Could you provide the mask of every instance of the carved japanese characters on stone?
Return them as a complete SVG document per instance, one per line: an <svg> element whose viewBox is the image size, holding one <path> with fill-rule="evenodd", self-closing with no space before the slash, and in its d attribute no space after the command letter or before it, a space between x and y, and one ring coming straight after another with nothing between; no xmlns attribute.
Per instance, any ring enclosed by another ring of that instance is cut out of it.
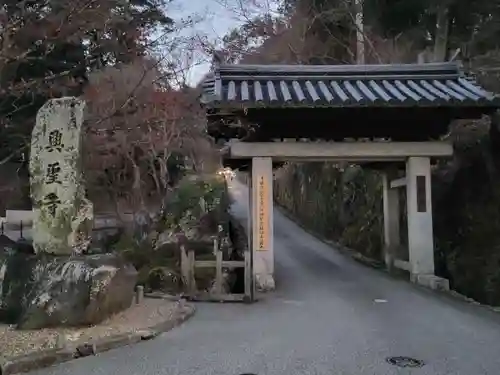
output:
<svg viewBox="0 0 500 375"><path fill-rule="evenodd" d="M46 178L45 183L47 184L51 184L55 183L62 184L62 183L59 178L59 175L61 172L60 162L54 162L54 163L50 163L47 165L46 174Z"/></svg>
<svg viewBox="0 0 500 375"><path fill-rule="evenodd" d="M42 204L45 206L51 217L55 217L56 216L57 208L58 206L61 202L58 197L55 193L48 193L44 198L44 200Z"/></svg>
<svg viewBox="0 0 500 375"><path fill-rule="evenodd" d="M49 152L51 152L55 151L62 152L64 145L62 142L62 133L61 131L56 129L57 130L52 130L48 135L48 144L45 149Z"/></svg>
<svg viewBox="0 0 500 375"><path fill-rule="evenodd" d="M93 218L92 204L85 197L85 189L82 171L81 130L85 103L79 99L70 97L49 100L39 111L32 135L30 165L31 193L33 204L34 217L33 228L33 245L36 253L45 252L55 254L79 254L86 250L89 244Z"/></svg>

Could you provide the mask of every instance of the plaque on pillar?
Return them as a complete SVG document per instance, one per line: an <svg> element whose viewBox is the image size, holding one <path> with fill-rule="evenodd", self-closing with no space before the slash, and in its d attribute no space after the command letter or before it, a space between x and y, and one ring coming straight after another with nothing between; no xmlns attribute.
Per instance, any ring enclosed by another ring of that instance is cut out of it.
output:
<svg viewBox="0 0 500 375"><path fill-rule="evenodd" d="M416 175L416 186L417 208L417 212L421 213L425 213L427 210L426 205L427 207L426 190L426 177L422 175L418 175L417 177Z"/></svg>
<svg viewBox="0 0 500 375"><path fill-rule="evenodd" d="M268 186L268 182L264 175L259 175L257 179L257 227L258 231L257 242L257 251L267 251L269 248L269 215L268 192L269 194Z"/></svg>

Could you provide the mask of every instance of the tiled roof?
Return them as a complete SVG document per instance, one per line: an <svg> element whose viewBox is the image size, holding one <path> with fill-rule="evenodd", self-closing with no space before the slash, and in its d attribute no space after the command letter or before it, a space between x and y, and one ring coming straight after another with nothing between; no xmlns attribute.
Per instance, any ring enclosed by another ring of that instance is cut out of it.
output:
<svg viewBox="0 0 500 375"><path fill-rule="evenodd" d="M415 106L432 107L436 106L455 107L500 107L500 97L483 89L474 79L463 72L458 63L434 63L430 64L370 65L303 66L299 65L224 65L216 66L213 73L208 76L203 83L203 103L209 108L230 108L293 107L358 107L396 106L400 107Z"/></svg>

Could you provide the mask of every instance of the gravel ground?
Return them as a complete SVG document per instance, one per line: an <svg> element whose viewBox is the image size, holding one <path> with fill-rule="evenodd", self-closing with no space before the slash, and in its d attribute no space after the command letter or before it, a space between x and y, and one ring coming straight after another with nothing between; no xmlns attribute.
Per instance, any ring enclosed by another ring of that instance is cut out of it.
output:
<svg viewBox="0 0 500 375"><path fill-rule="evenodd" d="M136 332L150 327L167 320L172 316L176 306L175 302L162 299L145 298L142 304L133 306L127 310L112 317L98 325L84 328L64 328L47 329L32 331L23 331L15 330L13 326L9 325L0 325L0 356L8 357L26 354L43 349L54 348L65 340L72 345L76 345L111 335Z"/></svg>

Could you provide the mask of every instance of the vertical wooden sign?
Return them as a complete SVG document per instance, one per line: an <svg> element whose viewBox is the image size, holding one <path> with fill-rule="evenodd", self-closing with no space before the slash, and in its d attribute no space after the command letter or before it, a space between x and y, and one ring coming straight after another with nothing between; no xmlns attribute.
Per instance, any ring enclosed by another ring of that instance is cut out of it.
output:
<svg viewBox="0 0 500 375"><path fill-rule="evenodd" d="M257 179L257 187L256 185L257 193L256 195L257 199L257 213L256 211L257 221L256 225L257 233L257 243L256 250L261 251L265 251L269 250L270 239L269 238L269 196L268 198L269 190L268 182L264 175L259 175Z"/></svg>

